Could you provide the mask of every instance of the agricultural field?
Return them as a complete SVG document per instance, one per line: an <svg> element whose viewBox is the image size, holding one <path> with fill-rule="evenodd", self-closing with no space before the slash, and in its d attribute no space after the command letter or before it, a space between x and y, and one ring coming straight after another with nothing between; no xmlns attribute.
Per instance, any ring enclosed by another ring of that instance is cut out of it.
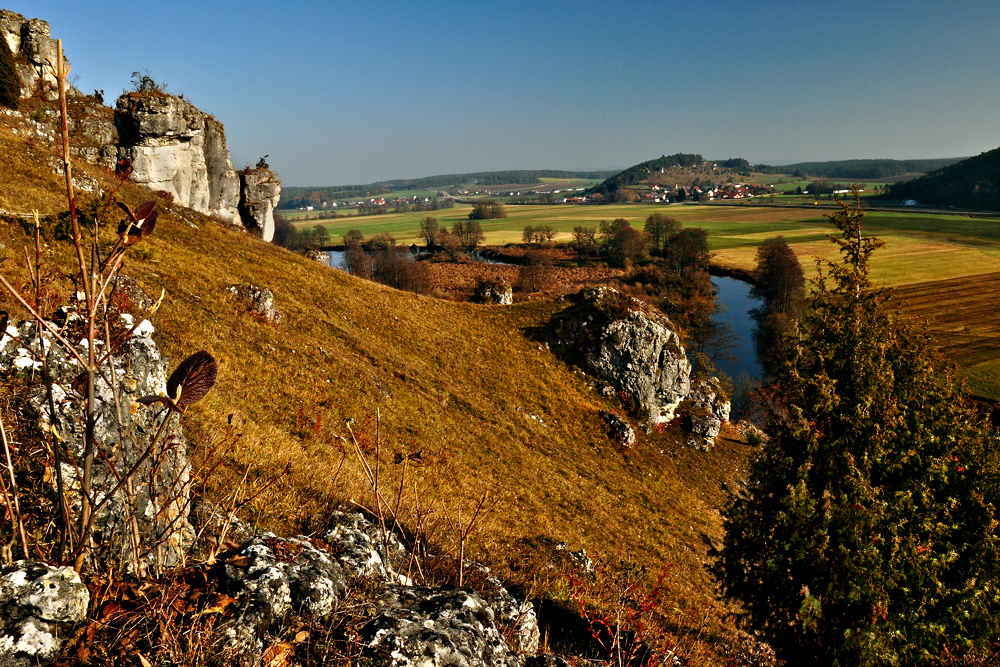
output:
<svg viewBox="0 0 1000 667"><path fill-rule="evenodd" d="M969 389L979 396L1000 400L1000 224L1000 220L953 215L875 211L866 218L867 230L887 243L872 259L872 278L878 286L898 288L898 297L906 312L929 322L929 329L948 356L958 362L969 382ZM743 269L753 269L757 245L769 237L783 235L799 258L809 278L816 275L816 258L836 259L836 248L827 237L835 230L825 217L829 209L733 206L672 205L540 206L507 206L508 218L483 222L487 244L520 243L524 226L551 225L558 231L556 242L570 242L572 229L578 225L597 226L600 221L623 217L639 228L650 213L659 212L678 218L684 225L706 228L715 264ZM399 243L417 243L418 221L432 214L446 227L466 218L471 207L457 205L454 209L321 221L336 241L352 227L367 236L381 232L391 233Z"/></svg>

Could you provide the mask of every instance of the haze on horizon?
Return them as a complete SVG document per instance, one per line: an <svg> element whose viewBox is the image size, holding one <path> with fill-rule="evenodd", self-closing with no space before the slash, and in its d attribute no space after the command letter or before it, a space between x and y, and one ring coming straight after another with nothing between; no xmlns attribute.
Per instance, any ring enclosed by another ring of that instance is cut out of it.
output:
<svg viewBox="0 0 1000 667"><path fill-rule="evenodd" d="M710 159L737 157L768 164L859 158L930 158L974 155L1000 146L1000 48L1000 2L836 2L822 3L642 2L616 6L589 1L571 3L383 2L178 2L167 4L124 2L79 3L62 0L8 0L2 7L48 21L72 63L80 90L103 89L110 105L136 70L145 70L223 122L237 169L264 155L286 185L333 185L464 172L538 168L569 169L621 168L669 153L699 153Z"/></svg>

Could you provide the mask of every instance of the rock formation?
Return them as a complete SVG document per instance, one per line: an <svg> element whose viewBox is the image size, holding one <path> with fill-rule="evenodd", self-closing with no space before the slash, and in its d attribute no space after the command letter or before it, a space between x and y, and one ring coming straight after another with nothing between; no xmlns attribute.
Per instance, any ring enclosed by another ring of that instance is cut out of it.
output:
<svg viewBox="0 0 1000 667"><path fill-rule="evenodd" d="M610 383L625 403L636 412L644 414L650 425L672 420L676 409L689 393L691 366L672 324L667 317L638 301L611 288L601 287L581 291L577 298L577 305L565 311L555 324L558 339L556 348L581 362L588 371Z"/></svg>
<svg viewBox="0 0 1000 667"><path fill-rule="evenodd" d="M94 437L106 455L94 458L92 492L99 502L116 486L116 474L138 464L133 484L120 488L99 513L94 535L99 559L128 570L159 570L182 564L195 535L186 515L190 492L190 470L183 433L175 416L169 425L160 451L142 459L159 411L137 405L136 398L165 393L166 363L152 338L153 328L147 319L135 325L130 315L122 315L121 336L131 333L120 349L103 368L96 384L97 412ZM45 333L43 337L52 383L53 406L49 407L47 387L38 384L28 399L39 414L40 425L47 431L52 424L78 463L84 459L85 399L77 390L81 366ZM36 322L12 322L0 336L0 372L37 372L42 367ZM64 460L62 470L71 506L77 512L81 502L79 468ZM72 338L77 314L63 312L68 324L66 331L80 354L86 357L85 337L81 342L79 329ZM120 432L114 389L107 383L114 377L121 413Z"/></svg>
<svg viewBox="0 0 1000 667"><path fill-rule="evenodd" d="M18 72L22 80L21 97L29 97L36 91L40 91L46 99L53 100L58 98L58 86L56 77L57 51L56 40L50 37L50 27L48 22L36 18L30 20L19 14L9 10L0 10L0 35L5 39L16 59ZM64 61L68 68L69 64L64 55Z"/></svg>
<svg viewBox="0 0 1000 667"><path fill-rule="evenodd" d="M222 124L184 100L165 93L126 93L119 97L116 105L115 120L119 138L116 148L116 157L130 159L133 169L132 180L152 191L164 191L171 194L175 203L221 219L226 222L238 222L237 204L240 200L240 183L230 159Z"/></svg>
<svg viewBox="0 0 1000 667"><path fill-rule="evenodd" d="M685 425L690 432L703 438L703 445L710 446L714 444L714 440L720 432L722 424L729 419L731 407L730 401L724 397L724 393L717 378L713 377L694 381L687 399L689 403Z"/></svg>
<svg viewBox="0 0 1000 667"><path fill-rule="evenodd" d="M240 224L270 242L274 233L273 211L280 198L280 181L265 165L236 174L232 164L222 123L181 98L161 91L126 92L118 98L111 123L111 111L99 102L99 97L87 97L71 87L68 125L74 154L92 163L114 168L119 159L128 159L133 166L132 180L153 192L168 192L175 203L234 225ZM58 99L56 40L51 38L49 24L39 19L30 19L9 10L0 10L0 34L7 42L16 58L22 82L21 97L29 97L39 90L48 101ZM40 118L24 119L25 129L50 143L56 143L59 112L53 109L40 109Z"/></svg>
<svg viewBox="0 0 1000 667"><path fill-rule="evenodd" d="M273 212L280 199L280 182L275 173L271 171L262 159L255 168L238 171L239 179L239 195L238 210L240 219L247 230L259 234L264 241L271 242L274 235L274 225Z"/></svg>
<svg viewBox="0 0 1000 667"><path fill-rule="evenodd" d="M7 667L30 667L52 663L59 655L65 638L70 635L73 627L86 619L90 595L77 573L71 567L56 567L33 561L18 561L0 570L0 665Z"/></svg>
<svg viewBox="0 0 1000 667"><path fill-rule="evenodd" d="M494 280L479 280L474 294L474 298L478 303L505 305L509 305L513 303L513 290L511 285L507 282L501 279Z"/></svg>

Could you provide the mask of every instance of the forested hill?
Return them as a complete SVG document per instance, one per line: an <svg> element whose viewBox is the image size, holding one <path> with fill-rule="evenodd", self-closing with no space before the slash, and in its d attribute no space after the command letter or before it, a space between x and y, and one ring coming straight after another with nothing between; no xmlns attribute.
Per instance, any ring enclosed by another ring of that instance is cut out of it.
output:
<svg viewBox="0 0 1000 667"><path fill-rule="evenodd" d="M893 199L914 199L922 203L982 210L1000 210L1000 147L939 169L916 179L891 185L885 197Z"/></svg>
<svg viewBox="0 0 1000 667"><path fill-rule="evenodd" d="M621 189L633 186L648 178L652 173L671 169L696 167L707 163L700 154L685 154L679 153L669 156L664 156L635 165L608 178L599 185L593 188L591 192L599 192L606 196L616 192Z"/></svg>
<svg viewBox="0 0 1000 667"><path fill-rule="evenodd" d="M758 164L753 166L753 172L771 174L796 174L805 177L816 177L864 180L886 178L907 174L926 173L958 162L964 158L950 158L907 160L879 159L856 159L837 161L815 162L805 162L776 166Z"/></svg>
<svg viewBox="0 0 1000 667"><path fill-rule="evenodd" d="M317 199L324 201L361 198L385 193L402 191L441 190L464 185L492 186L511 185L527 185L540 184L542 178L572 179L587 179L594 180L608 177L615 171L576 171L544 169L540 170L513 170L440 175L413 179L399 179L382 181L361 185L327 186L308 187L286 186L282 188L282 201L278 208L293 208L299 206L304 199Z"/></svg>

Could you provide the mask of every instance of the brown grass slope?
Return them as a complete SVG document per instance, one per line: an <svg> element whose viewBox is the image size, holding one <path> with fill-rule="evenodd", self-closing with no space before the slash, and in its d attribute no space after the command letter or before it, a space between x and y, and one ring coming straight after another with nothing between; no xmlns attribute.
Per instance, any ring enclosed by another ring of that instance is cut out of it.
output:
<svg viewBox="0 0 1000 667"><path fill-rule="evenodd" d="M529 587L536 573L523 563L546 558L524 552L523 544L563 540L600 557L628 556L653 571L673 564L672 589L680 608L708 608L715 591L704 571L708 543L721 539L721 483L740 479L747 452L744 444L723 438L711 453L687 449L677 431L641 435L634 450L622 451L609 441L597 410L618 406L586 386L584 378L547 350L535 335L564 304L545 300L502 308L440 301L365 282L217 224L187 209L172 209L165 204L155 232L122 269L154 297L165 291L163 306L154 317L158 342L173 361L204 348L220 361L218 385L187 417L188 431L194 443L217 440L231 414L242 435L221 469L204 482L209 496L220 498L239 490L244 516L262 529L295 533L311 514L344 504L372 505L352 450L345 448L346 420L354 419L354 429L373 442L376 428L371 416L379 412L384 490L393 499L402 467L391 465L393 454L422 451L422 461L408 467L401 506L433 508L432 519L468 512L487 488L498 504L472 542L473 553ZM29 147L21 138L0 127L2 202L10 210L63 210L59 178L39 162L46 149ZM271 287L283 319L275 326L256 320L227 294L226 287L241 282ZM21 223L8 218L0 224L0 254L12 257L3 267L5 275L26 281L20 247L31 242ZM50 240L44 253L50 270L61 275L69 273L69 244ZM151 195L128 184L119 197L134 206ZM84 165L109 190L115 182L111 173ZM444 549L454 545L445 522L435 535ZM709 618L715 632L729 633L718 609ZM68 296L72 287L60 277L51 288ZM535 592L565 600L565 589ZM0 307L22 315L8 298Z"/></svg>

